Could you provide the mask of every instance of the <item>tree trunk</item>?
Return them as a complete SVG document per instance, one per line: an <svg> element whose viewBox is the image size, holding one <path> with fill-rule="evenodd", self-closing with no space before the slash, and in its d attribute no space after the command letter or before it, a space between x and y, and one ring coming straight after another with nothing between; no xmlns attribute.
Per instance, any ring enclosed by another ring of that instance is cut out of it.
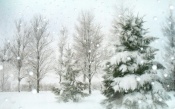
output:
<svg viewBox="0 0 175 109"><path fill-rule="evenodd" d="M85 67L84 73L87 73L87 70L86 67L87 69L86 65L87 67L86 62L84 62L84 69ZM83 81L85 84L86 80L86 74L83 74Z"/></svg>
<svg viewBox="0 0 175 109"><path fill-rule="evenodd" d="M87 75L83 74L83 81L85 84L86 80L86 76Z"/></svg>
<svg viewBox="0 0 175 109"><path fill-rule="evenodd" d="M62 79L61 75L59 75L59 83L61 83Z"/></svg>
<svg viewBox="0 0 175 109"><path fill-rule="evenodd" d="M38 94L40 90L40 86L39 82L40 82L38 78L37 80L37 92Z"/></svg>
<svg viewBox="0 0 175 109"><path fill-rule="evenodd" d="M91 94L91 78L89 78L89 94ZM90 75L91 75L91 74L90 73Z"/></svg>
<svg viewBox="0 0 175 109"><path fill-rule="evenodd" d="M20 66L18 62L19 67L18 65L18 92L20 92L21 91L20 86L21 79L20 70Z"/></svg>
<svg viewBox="0 0 175 109"><path fill-rule="evenodd" d="M174 86L173 90L175 91L175 72L174 74L174 79L173 77L174 81Z"/></svg>
<svg viewBox="0 0 175 109"><path fill-rule="evenodd" d="M37 93L39 93L40 89L40 82L39 84L40 80L40 76L39 67L39 62L38 62L37 75Z"/></svg>
<svg viewBox="0 0 175 109"><path fill-rule="evenodd" d="M2 86L2 93L4 90L5 79L4 76L5 76L4 73L4 63L3 61L3 65L2 78L2 83L1 88Z"/></svg>
<svg viewBox="0 0 175 109"><path fill-rule="evenodd" d="M40 80L40 71L39 73L40 65L40 56L38 51L38 53L37 56L38 54L37 59L38 59L37 62L37 93L39 93L40 89L40 82L39 84Z"/></svg>
<svg viewBox="0 0 175 109"><path fill-rule="evenodd" d="M89 72L89 78L88 76L89 82L89 94L91 94L91 64L89 64L89 69L87 70L89 70L88 74Z"/></svg>
<svg viewBox="0 0 175 109"><path fill-rule="evenodd" d="M19 76L18 78L18 92L22 91L21 90L20 88L20 84L21 80Z"/></svg>

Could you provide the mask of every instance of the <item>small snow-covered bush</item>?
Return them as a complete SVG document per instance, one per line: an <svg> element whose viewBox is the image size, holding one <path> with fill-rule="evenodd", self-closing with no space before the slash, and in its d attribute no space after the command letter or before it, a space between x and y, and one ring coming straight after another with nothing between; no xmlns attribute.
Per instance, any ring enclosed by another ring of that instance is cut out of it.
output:
<svg viewBox="0 0 175 109"><path fill-rule="evenodd" d="M80 101L83 97L87 96L89 94L84 93L83 90L85 89L86 85L86 84L81 83L83 82L64 82L62 83L61 84L61 88L53 88L53 92L57 95L58 95L59 102L60 101L67 102L71 101L76 102Z"/></svg>

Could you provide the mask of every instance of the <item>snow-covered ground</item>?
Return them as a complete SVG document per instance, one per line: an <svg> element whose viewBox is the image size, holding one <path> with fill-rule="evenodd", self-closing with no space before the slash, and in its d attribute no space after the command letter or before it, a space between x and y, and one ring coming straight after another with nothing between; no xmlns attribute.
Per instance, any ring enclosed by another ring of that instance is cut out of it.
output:
<svg viewBox="0 0 175 109"><path fill-rule="evenodd" d="M73 102L65 103L59 103L57 100L55 95L51 92L42 92L38 94L34 94L29 92L20 92L22 93L14 92L4 92L0 93L0 109L103 109L100 103L104 98L105 97L101 95L100 91L93 91L92 95L83 99L81 102L77 103L71 103Z"/></svg>
<svg viewBox="0 0 175 109"><path fill-rule="evenodd" d="M30 92L20 92L22 93L14 92L4 92L0 93L0 109L104 109L102 105L100 103L105 97L102 95L101 95L100 91L93 91L92 95L83 99L81 102L77 103L71 103L73 102L65 103L61 103L57 102L56 96L51 92L42 92L38 94L34 94ZM168 106L169 104L169 109L175 109L175 101L174 92L170 92L169 95L170 95L172 99L168 101L167 102Z"/></svg>
<svg viewBox="0 0 175 109"><path fill-rule="evenodd" d="M171 98L171 99L166 102L168 104L169 108L170 109L175 109L175 92L169 92L169 94Z"/></svg>

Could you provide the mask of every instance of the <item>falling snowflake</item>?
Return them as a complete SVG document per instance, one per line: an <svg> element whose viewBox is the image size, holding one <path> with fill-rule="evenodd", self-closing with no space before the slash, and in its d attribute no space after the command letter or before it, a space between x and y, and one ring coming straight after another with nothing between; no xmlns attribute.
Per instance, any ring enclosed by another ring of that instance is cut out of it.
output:
<svg viewBox="0 0 175 109"><path fill-rule="evenodd" d="M29 73L30 76L33 76L33 72L31 70Z"/></svg>
<svg viewBox="0 0 175 109"><path fill-rule="evenodd" d="M172 25L171 24L173 23L169 21L168 24Z"/></svg>
<svg viewBox="0 0 175 109"><path fill-rule="evenodd" d="M141 80L140 77L137 77L136 80L139 81Z"/></svg>
<svg viewBox="0 0 175 109"><path fill-rule="evenodd" d="M3 70L3 66L1 64L0 66L0 70Z"/></svg>
<svg viewBox="0 0 175 109"><path fill-rule="evenodd" d="M122 15L118 15L119 18L123 16Z"/></svg>
<svg viewBox="0 0 175 109"><path fill-rule="evenodd" d="M157 17L155 16L152 18L156 21L157 21Z"/></svg>
<svg viewBox="0 0 175 109"><path fill-rule="evenodd" d="M17 60L20 60L20 57L17 57Z"/></svg>
<svg viewBox="0 0 175 109"><path fill-rule="evenodd" d="M170 10L173 10L174 8L173 4L172 6L171 4L169 7Z"/></svg>
<svg viewBox="0 0 175 109"><path fill-rule="evenodd" d="M142 61L139 63L143 64L144 62L144 60L140 60Z"/></svg>
<svg viewBox="0 0 175 109"><path fill-rule="evenodd" d="M139 100L138 102L140 105L141 101L141 100Z"/></svg>
<svg viewBox="0 0 175 109"><path fill-rule="evenodd" d="M162 98L159 98L160 103L162 100Z"/></svg>
<svg viewBox="0 0 175 109"><path fill-rule="evenodd" d="M5 101L7 102L8 100L6 97Z"/></svg>
<svg viewBox="0 0 175 109"><path fill-rule="evenodd" d="M152 68L153 70L157 70L157 65L153 65Z"/></svg>
<svg viewBox="0 0 175 109"><path fill-rule="evenodd" d="M143 49L144 48L140 48L141 52Z"/></svg>
<svg viewBox="0 0 175 109"><path fill-rule="evenodd" d="M151 82L152 85L154 85L154 82Z"/></svg>
<svg viewBox="0 0 175 109"><path fill-rule="evenodd" d="M168 75L169 74L164 74L164 77L167 77Z"/></svg>
<svg viewBox="0 0 175 109"><path fill-rule="evenodd" d="M127 60L130 61L132 59L129 57L127 57Z"/></svg>

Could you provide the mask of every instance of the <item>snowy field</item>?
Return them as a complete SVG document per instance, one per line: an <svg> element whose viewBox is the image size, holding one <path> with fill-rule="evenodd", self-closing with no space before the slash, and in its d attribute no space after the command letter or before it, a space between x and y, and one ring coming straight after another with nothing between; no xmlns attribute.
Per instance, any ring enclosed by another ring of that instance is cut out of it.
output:
<svg viewBox="0 0 175 109"><path fill-rule="evenodd" d="M81 102L77 103L71 103L73 102L65 103L59 103L55 97L57 97L51 92L42 92L38 94L34 94L29 92L20 92L22 93L14 92L4 92L0 93L0 109L104 109L100 103L105 97L102 95L101 95L100 91L93 91L92 95L83 99ZM169 109L175 109L175 103L174 92L172 92L168 94L170 95L172 99L168 101L167 102L168 106L169 104Z"/></svg>
<svg viewBox="0 0 175 109"><path fill-rule="evenodd" d="M0 93L0 109L103 109L101 105L100 104L101 100L105 99L103 98L105 97L101 95L99 91L94 91L91 96L84 98L81 102L77 103L71 103L73 102L65 103L59 103L55 97L57 97L51 92L42 92L38 94L34 94L29 92L23 92L19 93L15 92L8 92Z"/></svg>

